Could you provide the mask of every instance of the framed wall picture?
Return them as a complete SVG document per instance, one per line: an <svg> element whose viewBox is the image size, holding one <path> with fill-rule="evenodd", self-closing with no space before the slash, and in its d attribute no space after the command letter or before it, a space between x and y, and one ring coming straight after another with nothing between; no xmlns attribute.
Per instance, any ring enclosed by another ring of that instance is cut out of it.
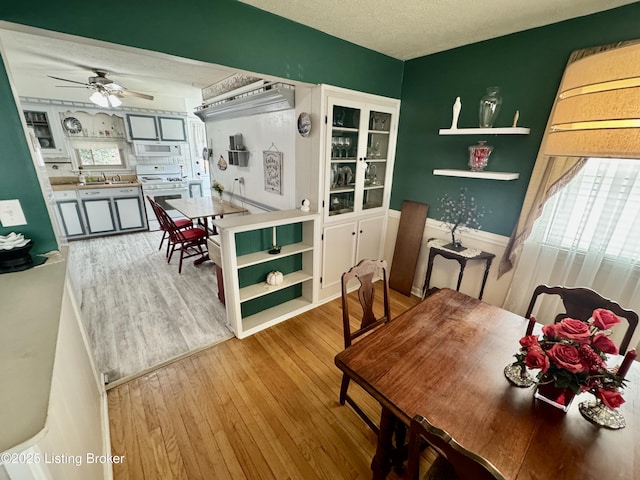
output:
<svg viewBox="0 0 640 480"><path fill-rule="evenodd" d="M265 189L266 191L276 193L282 195L282 165L283 155L281 151L268 150L263 152Z"/></svg>

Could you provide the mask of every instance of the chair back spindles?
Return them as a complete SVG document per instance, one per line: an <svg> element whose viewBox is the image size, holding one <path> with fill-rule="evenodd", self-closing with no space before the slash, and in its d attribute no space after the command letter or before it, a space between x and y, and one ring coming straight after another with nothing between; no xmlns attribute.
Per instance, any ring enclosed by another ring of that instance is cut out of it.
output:
<svg viewBox="0 0 640 480"><path fill-rule="evenodd" d="M539 285L535 289L525 315L525 319L530 317L539 296L544 294L551 295L557 295L561 298L565 311L557 315L554 320L555 324L565 318L571 318L581 320L585 322L591 318L593 311L599 308L603 308L609 310L619 317L624 318L627 322L627 329L620 343L619 351L622 354L626 353L633 335L638 325L639 318L636 312L624 308L618 303L602 296L594 290L584 287L572 287Z"/></svg>
<svg viewBox="0 0 640 480"><path fill-rule="evenodd" d="M385 260L363 260L343 274L341 279L342 285L342 304L344 343L346 349L352 344L353 340L390 320L389 291L387 264ZM378 434L379 428L354 401L347 392L350 381L350 377L345 373L342 380L339 400L341 404L348 403L373 431ZM353 280L358 282L357 298L362 313L359 319L358 329L352 330L351 325L351 308L350 303L354 301L349 296L348 289ZM376 314L376 288L378 284L382 289L382 314L379 318ZM381 281L374 284L374 279L377 274L381 274Z"/></svg>
<svg viewBox="0 0 640 480"><path fill-rule="evenodd" d="M176 250L180 250L179 268L178 270L181 274L183 259L198 255L202 257L206 256L206 244L207 234L203 229L190 227L186 228L177 225L176 223L162 206L152 200L148 197L156 214L162 230L168 234L169 240L169 248L167 259L169 264L173 255Z"/></svg>

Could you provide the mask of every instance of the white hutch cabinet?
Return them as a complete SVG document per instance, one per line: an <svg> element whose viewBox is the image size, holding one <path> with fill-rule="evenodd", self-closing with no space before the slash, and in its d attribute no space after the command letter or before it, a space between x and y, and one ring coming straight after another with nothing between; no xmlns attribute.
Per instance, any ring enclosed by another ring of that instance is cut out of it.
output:
<svg viewBox="0 0 640 480"><path fill-rule="evenodd" d="M324 109L324 129L320 151L323 186L321 203L323 220L321 290L321 297L326 298L339 292L341 274L364 258L379 259L382 255L395 155L400 101L393 99L322 85L321 103Z"/></svg>

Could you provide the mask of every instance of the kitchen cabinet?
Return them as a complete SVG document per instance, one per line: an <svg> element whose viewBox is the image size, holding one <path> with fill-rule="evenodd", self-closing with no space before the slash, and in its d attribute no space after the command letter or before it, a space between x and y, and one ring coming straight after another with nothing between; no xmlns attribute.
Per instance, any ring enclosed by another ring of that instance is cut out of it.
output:
<svg viewBox="0 0 640 480"><path fill-rule="evenodd" d="M131 140L158 140L159 138L158 130L156 122L156 117L152 115L130 114L126 115Z"/></svg>
<svg viewBox="0 0 640 480"><path fill-rule="evenodd" d="M147 230L147 221L140 187L111 187L109 188L94 188L74 190L54 191L54 198L56 202L58 218L62 230L68 239L86 238L92 236L121 233L129 231Z"/></svg>
<svg viewBox="0 0 640 480"><path fill-rule="evenodd" d="M329 93L326 98L327 125L324 150L325 156L323 164L325 171L324 222L337 221L350 217L354 218L364 213L384 212L388 207L396 143L399 101L391 99L374 99L367 95L352 92L346 94Z"/></svg>
<svg viewBox="0 0 640 480"><path fill-rule="evenodd" d="M82 206L86 215L88 234L101 234L116 231L116 226L111 205L110 198L87 198L82 200ZM98 191L89 191L81 193L90 194L98 194Z"/></svg>
<svg viewBox="0 0 640 480"><path fill-rule="evenodd" d="M314 307L317 301L319 270L318 252L319 214L297 210L285 210L245 216L233 216L213 221L219 232L227 316L230 327L238 338L243 338ZM273 271L280 271L283 275L283 282L277 285L269 285L266 281L268 274ZM280 252L271 255L273 228L275 228L277 241L281 248Z"/></svg>
<svg viewBox="0 0 640 480"><path fill-rule="evenodd" d="M342 274L363 259L380 259L382 255L384 230L385 232L386 218L384 214L345 223L330 224L323 229L322 241L323 259L322 265L321 284L322 288L340 286Z"/></svg>
<svg viewBox="0 0 640 480"><path fill-rule="evenodd" d="M58 113L51 107L23 105L24 108L23 112L27 126L33 128L36 137L38 141L43 159L46 163L71 163L69 152Z"/></svg>
<svg viewBox="0 0 640 480"><path fill-rule="evenodd" d="M160 140L165 141L171 141L186 142L187 140L186 134L185 119L174 117L163 117L159 116L157 117L160 133Z"/></svg>
<svg viewBox="0 0 640 480"><path fill-rule="evenodd" d="M71 238L85 235L85 229L78 198L75 189L68 191L54 191L53 195L56 205L56 210L60 229L67 238Z"/></svg>
<svg viewBox="0 0 640 480"><path fill-rule="evenodd" d="M145 227L144 215L140 197L137 196L133 197L117 197L113 199L117 221L118 221L119 230L137 230Z"/></svg>
<svg viewBox="0 0 640 480"><path fill-rule="evenodd" d="M320 103L323 107L324 126L321 136L320 163L322 183L322 211L323 225L321 298L327 298L339 294L341 275L363 259L382 259L385 235L386 215L388 210L394 163L400 102L397 100L323 85Z"/></svg>
<svg viewBox="0 0 640 480"><path fill-rule="evenodd" d="M171 117L151 115L135 114L127 114L127 122L129 129L129 135L131 140L155 140L160 141L183 142L187 141L186 134L185 119L180 117Z"/></svg>

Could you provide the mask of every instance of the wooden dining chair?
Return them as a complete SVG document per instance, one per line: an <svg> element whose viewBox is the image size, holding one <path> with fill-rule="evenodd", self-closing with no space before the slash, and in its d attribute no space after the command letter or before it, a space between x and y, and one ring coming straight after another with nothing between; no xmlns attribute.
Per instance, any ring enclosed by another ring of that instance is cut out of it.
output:
<svg viewBox="0 0 640 480"><path fill-rule="evenodd" d="M342 301L344 342L345 348L349 347L355 339L390 320L389 293L389 287L386 260L363 260L342 275ZM379 428L354 401L347 393L350 381L350 377L345 373L342 378L339 400L342 405L348 403L373 431L378 434ZM380 309L375 300L375 291L374 276L378 273L382 273L381 286L383 292L382 301L382 315L376 315L375 309ZM359 283L357 293L359 304L359 309L357 303L352 305L348 295L349 284L353 279ZM358 327L352 330L352 314L353 310L359 310L354 316L359 316Z"/></svg>
<svg viewBox="0 0 640 480"><path fill-rule="evenodd" d="M196 227L192 228L179 228L164 208L158 205L158 216L160 220L160 224L164 226L168 234L168 238L170 250L167 257L167 262L170 263L173 253L178 249L180 253L179 268L178 272L181 273L183 259L192 257L198 255L202 256L206 255L206 250L202 247L206 248L207 236L207 231Z"/></svg>
<svg viewBox="0 0 640 480"><path fill-rule="evenodd" d="M158 209L163 207L156 202L148 195L146 197L151 206L155 216L160 226L160 230L164 232L159 246L159 250L161 249L164 242L167 238L169 234L167 227L163 226L158 213ZM193 227L193 223L191 219L185 218L174 219L175 225L180 229L191 228ZM169 251L170 245L168 242L167 245L166 257L170 256L169 255Z"/></svg>
<svg viewBox="0 0 640 480"><path fill-rule="evenodd" d="M436 450L440 453L423 478L431 480L507 480L500 471L487 460L463 447L445 431L432 425L427 419L420 415L416 415L411 421L409 429L409 443L408 476L409 480L418 480L420 475L419 469L421 448L425 440Z"/></svg>
<svg viewBox="0 0 640 480"><path fill-rule="evenodd" d="M639 318L636 312L624 308L614 301L603 297L598 293L591 289L584 287L572 287L539 285L535 289L524 318L530 318L532 312L539 296L544 294L551 295L558 295L561 299L564 306L565 312L559 313L554 320L554 324L565 318L572 318L581 320L586 322L590 319L594 310L598 308L603 308L609 310L619 317L626 319L627 323L627 328L619 347L620 354L625 355L632 337L637 327Z"/></svg>

